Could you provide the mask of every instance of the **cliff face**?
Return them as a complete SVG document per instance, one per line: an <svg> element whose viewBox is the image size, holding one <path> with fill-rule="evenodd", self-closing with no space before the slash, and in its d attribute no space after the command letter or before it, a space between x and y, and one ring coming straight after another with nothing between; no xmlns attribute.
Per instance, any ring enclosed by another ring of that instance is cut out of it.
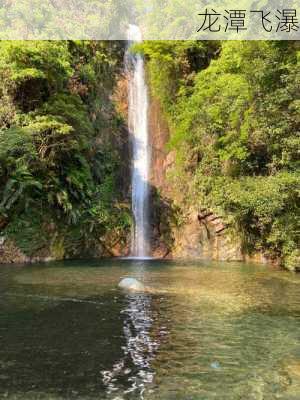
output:
<svg viewBox="0 0 300 400"><path fill-rule="evenodd" d="M168 167L173 163L172 154L167 151L166 146L169 139L169 129L167 123L163 117L159 103L155 98L150 98L149 111L149 129L151 149L151 178L150 182L152 186L163 191L166 196L170 190L166 177Z"/></svg>
<svg viewBox="0 0 300 400"><path fill-rule="evenodd" d="M262 263L275 260L269 260L261 253L249 256L243 252L241 240L237 232L231 227L226 225L220 216L207 209L192 209L187 210L180 207L181 199L175 199L171 181L168 176L175 161L175 155L173 151L167 151L167 144L170 136L168 125L162 114L158 100L152 97L150 101L149 114L149 130L152 149L151 167L152 205L152 217L151 221L152 231L152 241L153 255L162 257L177 258L207 259L225 261L254 261Z"/></svg>
<svg viewBox="0 0 300 400"><path fill-rule="evenodd" d="M232 231L225 226L219 217L204 209L204 212L194 211L189 212L183 225L175 234L175 240L173 254L174 257L194 258L218 260L223 261L240 261L244 259L242 254L240 241Z"/></svg>

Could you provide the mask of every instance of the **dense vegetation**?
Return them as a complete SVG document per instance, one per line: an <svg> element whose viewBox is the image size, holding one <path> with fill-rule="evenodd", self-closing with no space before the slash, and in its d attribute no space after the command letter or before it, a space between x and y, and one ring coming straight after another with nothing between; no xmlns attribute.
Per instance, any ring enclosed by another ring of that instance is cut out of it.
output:
<svg viewBox="0 0 300 400"><path fill-rule="evenodd" d="M300 175L299 171L300 77L299 63L300 59L299 43L291 42L236 41L232 42L158 42L145 42L140 48L148 59L149 77L153 94L159 99L171 129L170 149L176 152L177 162L172 177L178 190L178 199L183 208L193 205L206 206L223 215L242 234L244 250L250 252L261 250L273 257L281 257L286 266L294 270L299 263L299 242L300 222L299 209ZM184 199L180 199L180 193L185 193Z"/></svg>
<svg viewBox="0 0 300 400"><path fill-rule="evenodd" d="M281 257L286 266L292 269L299 265L299 181L299 122L300 98L299 45L295 42L269 42L157 41L143 43L137 47L146 55L151 89L159 100L170 127L171 134L169 149L176 154L176 164L171 174L177 204L183 212L191 207L207 207L218 213L242 236L244 249L248 253L262 250L271 257ZM112 95L116 79L122 67L123 45L119 42L69 41L39 41L13 42L1 41L0 49L0 234L12 238L26 255L53 254L60 256L97 253L97 249L125 238L130 224L129 212L122 198L119 170L123 168L118 146L122 122L114 107Z"/></svg>
<svg viewBox="0 0 300 400"><path fill-rule="evenodd" d="M120 42L66 41L7 42L3 40L0 44L0 231L12 238L26 255L35 255L45 250L60 257L94 251L108 237L121 239L129 225L128 211L121 204L121 195L117 184L120 159L115 143L122 123L115 111L111 98L115 77L121 66L123 50Z"/></svg>

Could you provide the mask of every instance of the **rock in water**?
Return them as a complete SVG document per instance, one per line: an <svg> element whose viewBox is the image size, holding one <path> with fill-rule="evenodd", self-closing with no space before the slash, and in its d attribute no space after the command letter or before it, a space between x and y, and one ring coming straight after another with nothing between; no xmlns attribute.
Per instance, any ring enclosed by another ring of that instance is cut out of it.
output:
<svg viewBox="0 0 300 400"><path fill-rule="evenodd" d="M143 284L137 280L133 278L124 278L119 282L118 286L122 289L132 292L141 292L145 291L145 288Z"/></svg>
<svg viewBox="0 0 300 400"><path fill-rule="evenodd" d="M211 363L211 368L216 369L220 369L221 367L219 362L217 361Z"/></svg>

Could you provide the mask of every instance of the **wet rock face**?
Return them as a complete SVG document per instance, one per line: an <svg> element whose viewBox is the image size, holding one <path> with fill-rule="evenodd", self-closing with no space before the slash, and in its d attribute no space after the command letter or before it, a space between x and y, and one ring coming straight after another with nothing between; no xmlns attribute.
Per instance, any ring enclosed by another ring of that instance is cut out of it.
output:
<svg viewBox="0 0 300 400"><path fill-rule="evenodd" d="M141 292L145 291L145 288L143 284L136 279L134 278L124 278L119 282L118 287L126 291L133 292Z"/></svg>

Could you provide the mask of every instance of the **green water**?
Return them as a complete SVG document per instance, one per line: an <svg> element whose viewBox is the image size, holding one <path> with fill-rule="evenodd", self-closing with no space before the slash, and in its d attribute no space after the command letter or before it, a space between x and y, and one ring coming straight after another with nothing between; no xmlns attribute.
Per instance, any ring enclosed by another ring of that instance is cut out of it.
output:
<svg viewBox="0 0 300 400"><path fill-rule="evenodd" d="M182 400L239 399L243 400L300 399L300 276L262 266L235 264L115 260L101 261L94 260L29 266L1 266L0 274L0 399L115 399ZM120 278L130 276L142 280L149 290L143 294L126 294L117 288Z"/></svg>

